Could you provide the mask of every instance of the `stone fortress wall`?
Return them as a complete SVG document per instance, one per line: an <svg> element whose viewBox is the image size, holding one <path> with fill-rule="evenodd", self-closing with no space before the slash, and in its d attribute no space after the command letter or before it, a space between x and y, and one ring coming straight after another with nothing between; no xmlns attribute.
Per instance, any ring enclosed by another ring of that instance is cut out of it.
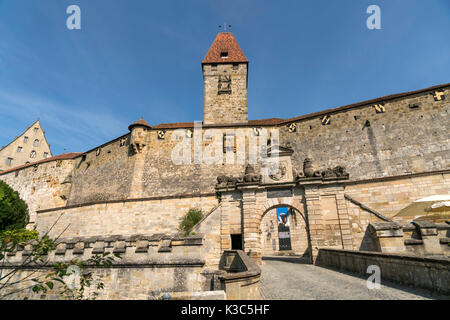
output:
<svg viewBox="0 0 450 320"><path fill-rule="evenodd" d="M130 133L83 154L71 154L70 159L53 160L0 174L0 178L12 186L29 205L33 223L37 211L69 206L70 216L76 221L85 221L89 226L76 222L79 235L113 234L119 228L114 218L102 221L103 217L99 212L113 216L122 210L133 212L141 210L147 214L133 221L130 215L123 214L120 228L125 233L132 233L139 229L139 225L148 227L160 218L148 218L154 215L160 216L164 209L170 228L177 225L180 218L190 207L199 207L208 213L217 203L214 186L218 175L239 176L244 170L244 165L210 165L204 164L176 165L172 162L171 153L177 142L170 138L175 129L165 124L145 129L143 136L145 146L139 153L133 154L130 144ZM432 172L449 169L448 100L434 101L433 93L441 89L447 96L450 90L448 86L439 89L434 88L393 100L385 99L385 113L376 113L373 102L335 112L331 111L296 120L275 120L278 124L259 126L280 131L280 145L289 144L293 150L293 166L296 171L301 171L301 164L305 157L313 157L315 170L345 163L352 182L347 188L348 193L360 201L389 215L415 199L433 193L448 193L448 175L444 173L433 175ZM380 178L404 174L407 184L398 181L384 182L376 187L381 191L369 193L377 182L363 186L368 178ZM42 213L42 226L50 224L49 219L62 209ZM214 126L223 133L234 128L252 130L252 123L244 127L239 125L223 127ZM321 125L322 114L330 115L331 121L329 125ZM418 174L429 171L430 175L419 178L407 178L408 175ZM177 129L191 129L193 124L181 125ZM287 126L296 123L296 131L290 132ZM394 207L396 192L402 200ZM165 139L158 138L158 133L165 129ZM410 108L410 104L418 104L419 108ZM235 217L235 225L239 227L239 218ZM353 229L361 229L357 222L351 222L356 224ZM412 181L421 181L424 188L417 184ZM368 129L374 133L369 140ZM363 126L367 119L371 127ZM94 223L98 214L100 224ZM137 201L124 203L132 198ZM177 197L175 201L165 197ZM70 206L84 205L76 209ZM212 128L206 125L203 130ZM144 161L137 161L138 156ZM426 187L432 185L433 189Z"/></svg>
<svg viewBox="0 0 450 320"><path fill-rule="evenodd" d="M98 237L75 237L59 239L57 249L50 252L46 260L53 262L67 263L74 259L85 261L94 256L107 252L120 254L120 259L116 259L113 268L98 268L87 264L87 270L93 273L94 281L101 280L105 285L105 289L100 291L99 299L160 299L164 292L199 292L211 290L211 279L215 276L204 269L205 262L203 252L203 235L198 235L185 238L163 234L150 234L146 235L141 233L132 235L114 235ZM10 267L18 265L27 258L31 249L31 244L22 249L7 255L3 268L7 273ZM43 295L34 293L27 289L9 296L12 299L22 299L26 296L30 299L58 299L58 290L54 289ZM14 279L21 279L28 275L35 277L40 273L46 274L47 267L41 263L30 263L28 267L16 274ZM20 286L9 289L14 291L26 288L34 283L30 281L21 282Z"/></svg>
<svg viewBox="0 0 450 320"><path fill-rule="evenodd" d="M296 123L296 132L290 133L288 128L280 128L281 144L289 143L294 150L293 160L295 168L300 168L305 158L312 158L318 168L333 167L344 164L352 180L359 180L441 170L450 168L450 134L449 125L450 99L435 101L434 95L436 91L441 91L448 97L450 93L450 85L438 89L425 90L405 95L395 95L349 106L321 112L314 116L300 116L296 122L294 117L290 123ZM329 124L324 126L320 120L325 116L329 116ZM384 104L384 113L378 113L375 107Z"/></svg>

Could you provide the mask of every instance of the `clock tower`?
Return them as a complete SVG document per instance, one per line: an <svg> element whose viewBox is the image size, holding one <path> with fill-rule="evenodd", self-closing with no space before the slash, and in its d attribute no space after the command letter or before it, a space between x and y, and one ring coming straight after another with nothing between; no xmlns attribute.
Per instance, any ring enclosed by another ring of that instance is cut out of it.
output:
<svg viewBox="0 0 450 320"><path fill-rule="evenodd" d="M235 124L248 122L247 94L248 72L248 61L231 32L220 32L216 37L207 54L202 62L202 68L204 83L204 124Z"/></svg>

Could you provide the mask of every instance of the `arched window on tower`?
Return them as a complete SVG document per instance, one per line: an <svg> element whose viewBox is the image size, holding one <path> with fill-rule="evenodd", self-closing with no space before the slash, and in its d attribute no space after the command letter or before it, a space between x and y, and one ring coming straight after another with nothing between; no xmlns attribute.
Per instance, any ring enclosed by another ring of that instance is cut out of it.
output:
<svg viewBox="0 0 450 320"><path fill-rule="evenodd" d="M35 139L33 145L33 146L37 147L39 144L39 140L37 139Z"/></svg>

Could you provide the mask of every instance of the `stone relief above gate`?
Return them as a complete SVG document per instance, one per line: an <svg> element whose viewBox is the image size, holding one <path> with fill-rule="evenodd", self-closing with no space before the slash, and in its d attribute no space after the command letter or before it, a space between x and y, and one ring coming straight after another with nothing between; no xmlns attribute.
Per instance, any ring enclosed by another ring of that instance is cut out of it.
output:
<svg viewBox="0 0 450 320"><path fill-rule="evenodd" d="M303 172L298 173L295 180L317 179L331 180L342 179L349 179L349 173L346 172L346 168L342 166L337 166L333 168L329 168L322 170L314 170L312 163L312 159L306 158L303 164Z"/></svg>

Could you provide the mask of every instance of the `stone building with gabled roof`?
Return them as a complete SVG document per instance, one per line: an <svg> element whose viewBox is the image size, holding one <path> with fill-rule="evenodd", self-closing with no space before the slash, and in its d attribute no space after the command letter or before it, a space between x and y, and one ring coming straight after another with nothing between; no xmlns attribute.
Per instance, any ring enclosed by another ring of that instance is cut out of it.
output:
<svg viewBox="0 0 450 320"><path fill-rule="evenodd" d="M18 136L11 142L7 146L3 146L0 151L0 171L4 171L38 161L52 157L50 146L47 141L39 119L26 129L22 134Z"/></svg>

